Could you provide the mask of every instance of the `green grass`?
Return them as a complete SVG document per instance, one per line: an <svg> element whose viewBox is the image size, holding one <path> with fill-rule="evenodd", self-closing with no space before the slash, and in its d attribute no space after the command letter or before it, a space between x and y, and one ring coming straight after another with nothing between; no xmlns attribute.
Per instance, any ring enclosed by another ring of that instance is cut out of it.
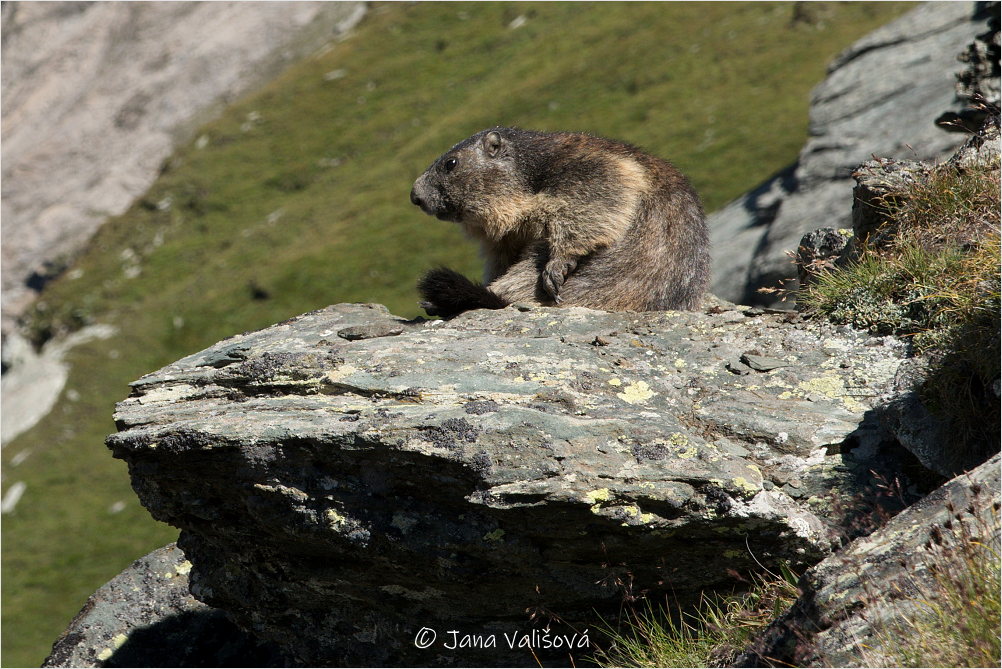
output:
<svg viewBox="0 0 1002 669"><path fill-rule="evenodd" d="M648 601L628 611L618 627L608 626L602 630L609 639L609 646L592 658L600 667L708 667L731 666L738 654L747 649L759 633L792 605L798 596L797 576L784 566L779 574L768 572L752 578L745 592L726 595L706 594L692 611L678 611L669 606L655 607Z"/></svg>
<svg viewBox="0 0 1002 669"><path fill-rule="evenodd" d="M134 501L123 464L111 459L101 440L111 431L113 403L126 397L128 381L226 337L339 301L379 301L404 317L418 315L414 283L421 271L441 263L478 276L476 249L451 225L423 216L407 199L412 180L451 144L491 124L587 131L629 141L673 161L689 176L712 211L792 162L806 138L808 93L824 77L827 61L857 38L903 12L911 3L824 3L796 13L793 3L595 3L376 4L352 36L305 60L204 127L164 165L162 176L130 211L105 225L67 273L51 284L28 320L37 340L93 322L114 324L120 334L73 350L69 385L81 399L62 397L53 414L3 449L4 486L23 480L28 488L15 512L3 518L3 665L37 665L88 595L142 554L176 537L176 531L151 521ZM107 508L122 499L127 510L111 515ZM520 14L527 18L522 28L508 28ZM27 452L27 458L15 466L10 459Z"/></svg>

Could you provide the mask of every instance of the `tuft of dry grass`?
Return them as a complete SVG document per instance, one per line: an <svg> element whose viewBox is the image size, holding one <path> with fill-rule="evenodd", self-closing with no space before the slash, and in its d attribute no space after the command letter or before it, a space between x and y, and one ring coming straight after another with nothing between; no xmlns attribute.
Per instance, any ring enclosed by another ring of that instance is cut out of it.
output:
<svg viewBox="0 0 1002 669"><path fill-rule="evenodd" d="M880 657L864 649L864 657L871 666L936 667L998 667L1002 657L1001 600L999 522L998 500L994 500L989 515L976 515L951 509L952 517L944 523L930 527L930 539L922 548L928 555L928 579L909 578L914 594L898 603L891 622L876 631Z"/></svg>
<svg viewBox="0 0 1002 669"><path fill-rule="evenodd" d="M728 667L756 636L792 605L800 593L796 585L798 579L787 567L782 566L778 575L771 572L750 578L747 591L729 595L705 594L693 610L680 612L667 605L657 606L646 600L646 608L629 610L618 627L607 625L603 631L610 641L609 647L597 653L593 659L600 667Z"/></svg>

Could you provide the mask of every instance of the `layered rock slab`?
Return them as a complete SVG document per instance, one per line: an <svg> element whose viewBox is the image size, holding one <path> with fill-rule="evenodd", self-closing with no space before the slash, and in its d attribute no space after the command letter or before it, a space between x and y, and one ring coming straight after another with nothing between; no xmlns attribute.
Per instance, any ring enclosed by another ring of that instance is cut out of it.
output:
<svg viewBox="0 0 1002 669"><path fill-rule="evenodd" d="M732 585L732 574L783 560L799 565L813 564L832 549L832 522L883 466L886 437L869 417L875 399L890 388L905 351L900 343L726 303L691 313L614 314L583 309L521 308L472 312L448 322L403 321L379 306L341 304L221 342L134 382L132 396L117 406L118 433L107 440L115 455L127 461L138 496L155 517L181 528L180 544L193 564L190 588L199 599L227 611L236 622L309 664L522 665L552 650L538 645L508 648L508 640L547 623L552 633L582 633L627 600L669 592L678 604L694 601L705 589ZM460 633L495 647L449 648ZM424 648L415 643L422 629L436 630L437 640ZM566 646L555 654L569 662Z"/></svg>
<svg viewBox="0 0 1002 669"><path fill-rule="evenodd" d="M990 559L997 560L1000 528L1000 455L996 455L983 464L954 478L892 519L888 524L866 537L860 538L809 570L801 580L802 595L788 612L770 626L756 647L739 658L736 666L801 666L805 667L896 666L903 656L902 645L910 643L911 623L929 615L943 589L944 574L956 574L955 578L963 578L973 550L991 551Z"/></svg>

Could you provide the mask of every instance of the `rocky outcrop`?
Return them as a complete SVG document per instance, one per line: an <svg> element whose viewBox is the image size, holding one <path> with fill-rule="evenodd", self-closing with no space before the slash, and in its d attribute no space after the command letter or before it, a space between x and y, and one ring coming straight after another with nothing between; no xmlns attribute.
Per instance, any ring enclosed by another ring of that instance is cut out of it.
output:
<svg viewBox="0 0 1002 669"><path fill-rule="evenodd" d="M902 650L893 645L908 642L901 637L903 619L917 619L940 587L936 582L951 572L963 575L966 550L981 550L973 542L996 552L991 559L998 560L999 530L1000 455L995 456L974 470L957 477L893 518L887 525L813 567L800 582L804 592L789 612L777 621L761 639L759 647L743 656L737 666L896 666L895 656Z"/></svg>
<svg viewBox="0 0 1002 669"><path fill-rule="evenodd" d="M983 29L993 11L985 11L975 3L924 3L900 19L878 29L849 48L831 64L827 78L812 92L808 141L794 166L709 217L715 260L712 291L722 298L751 303L770 303L776 297L755 292L761 287L774 287L796 275L789 257L804 234L819 227L849 227L848 202L852 192L851 171L873 155L923 160L944 158L965 140L962 136L944 131L933 122L946 110L965 107L955 96L957 58Z"/></svg>
<svg viewBox="0 0 1002 669"><path fill-rule="evenodd" d="M8 335L14 322L47 279L59 272L106 218L121 213L152 184L175 145L218 108L355 24L364 12L364 3L244 3L222 2L150 3L4 2L2 12L2 82L3 146L2 255L3 333Z"/></svg>
<svg viewBox="0 0 1002 669"><path fill-rule="evenodd" d="M155 517L181 528L179 543L192 563L191 592L259 637L272 640L303 664L526 665L535 655L563 662L592 653L599 615L614 616L624 601L645 593L685 604L705 590L733 585L733 574L784 560L803 567L824 557L853 518L872 509L852 504L882 481L908 481L901 455L871 419L875 399L888 390L903 359L902 343L746 307L718 303L702 312L617 314L587 310L519 307L467 313L449 322L402 321L376 305L336 305L263 330L234 337L140 379L115 414L120 432L107 440L116 457L126 460L139 498Z"/></svg>
<svg viewBox="0 0 1002 669"><path fill-rule="evenodd" d="M276 646L255 640L230 622L222 611L213 609L195 599L189 592L188 574L191 564L180 549L171 544L140 559L93 594L62 636L56 642L43 667L94 667L287 666L284 658Z"/></svg>
<svg viewBox="0 0 1002 669"><path fill-rule="evenodd" d="M833 267L844 267L859 258L862 247L879 248L891 243L899 227L887 202L901 206L916 184L928 180L931 174L947 166L962 171L974 168L998 171L1000 163L1000 123L998 106L987 102L977 106L983 113L983 123L948 160L939 165L915 161L904 161L881 158L867 161L853 171L852 230L826 228L809 233L801 239L796 256L800 285L807 285L818 272ZM900 366L892 389L879 408L879 421L898 443L915 455L923 466L948 478L977 466L998 450L997 433L990 426L998 424L999 381L997 376L987 379L994 390L977 390L983 383L971 381L966 390L967 403L979 407L979 414L989 427L986 431L987 440L982 439L960 446L952 434L964 428L954 421L930 410L922 388L928 385L945 383L936 377L942 368L951 366L953 362L941 355L913 357Z"/></svg>

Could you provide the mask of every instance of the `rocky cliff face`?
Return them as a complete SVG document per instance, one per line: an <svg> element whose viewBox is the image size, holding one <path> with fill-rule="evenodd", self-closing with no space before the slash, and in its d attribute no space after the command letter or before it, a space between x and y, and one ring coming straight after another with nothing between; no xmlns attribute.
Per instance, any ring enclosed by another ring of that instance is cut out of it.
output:
<svg viewBox="0 0 1002 669"><path fill-rule="evenodd" d="M873 155L905 159L931 160L946 157L963 142L964 136L948 132L934 123L948 108L959 112L965 104L957 98L955 72L961 69L958 59L978 33L984 33L987 19L998 12L975 3L928 2L856 43L832 62L827 78L814 90L811 101L809 138L795 165L709 217L714 253L713 292L722 298L754 304L770 303L776 298L755 292L761 287L773 287L796 276L789 256L805 233L820 227L848 227L853 169Z"/></svg>
<svg viewBox="0 0 1002 669"><path fill-rule="evenodd" d="M696 313L613 314L576 308L472 312L449 322L406 322L373 305L338 305L217 344L135 382L132 396L117 407L118 434L108 438L115 455L127 461L139 497L155 517L182 528L179 543L192 563L192 593L306 664L523 665L552 650L538 646L509 648L505 639L549 632L570 637L590 629L632 597L670 592L680 605L760 564L812 564L829 552L852 517L870 511L853 503L872 492L877 476L907 481L899 450L870 418L876 399L888 391L905 352L900 343L723 303ZM497 642L497 648L451 648L451 631ZM573 648L578 658L592 649Z"/></svg>
<svg viewBox="0 0 1002 669"><path fill-rule="evenodd" d="M58 272L107 217L121 214L153 181L175 145L218 106L234 99L295 59L310 52L355 24L364 11L363 3L229 3L152 3L5 2L2 9L3 57L3 164L2 245L3 331L5 335L45 281Z"/></svg>

